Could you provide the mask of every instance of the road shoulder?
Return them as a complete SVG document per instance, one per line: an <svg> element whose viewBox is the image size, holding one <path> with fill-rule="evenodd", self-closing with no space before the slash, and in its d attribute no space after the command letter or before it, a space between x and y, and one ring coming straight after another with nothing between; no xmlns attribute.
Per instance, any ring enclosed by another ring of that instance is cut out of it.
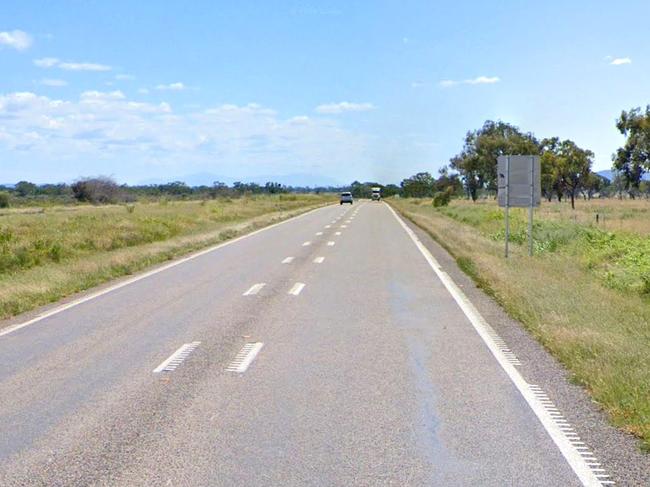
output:
<svg viewBox="0 0 650 487"><path fill-rule="evenodd" d="M404 220L440 264L442 268L463 291L468 298L504 341L521 363L517 368L528 383L539 385L571 425L611 477L618 485L650 485L650 456L640 451L636 439L610 425L605 415L582 387L572 383L570 375L523 327L519 322L513 319L490 297L473 282L459 267L452 256L425 231L412 222L402 213Z"/></svg>

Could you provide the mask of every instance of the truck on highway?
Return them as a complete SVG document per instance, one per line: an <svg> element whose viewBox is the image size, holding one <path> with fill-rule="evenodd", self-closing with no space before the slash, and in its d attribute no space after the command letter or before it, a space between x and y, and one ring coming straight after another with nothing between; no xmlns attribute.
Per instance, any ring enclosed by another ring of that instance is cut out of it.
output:
<svg viewBox="0 0 650 487"><path fill-rule="evenodd" d="M372 190L372 200L375 201L380 201L381 199L381 188L379 187L373 187Z"/></svg>

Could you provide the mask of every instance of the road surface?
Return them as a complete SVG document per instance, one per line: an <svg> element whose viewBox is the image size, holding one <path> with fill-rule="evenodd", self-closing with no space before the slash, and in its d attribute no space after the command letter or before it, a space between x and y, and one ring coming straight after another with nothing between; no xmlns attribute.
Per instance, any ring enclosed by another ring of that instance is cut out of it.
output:
<svg viewBox="0 0 650 487"><path fill-rule="evenodd" d="M536 386L518 382L517 360L501 343L462 300L389 207L382 203L364 203L322 208L149 275L23 326L6 329L0 340L0 485L385 486L507 486L564 486L597 485L595 465Z"/></svg>

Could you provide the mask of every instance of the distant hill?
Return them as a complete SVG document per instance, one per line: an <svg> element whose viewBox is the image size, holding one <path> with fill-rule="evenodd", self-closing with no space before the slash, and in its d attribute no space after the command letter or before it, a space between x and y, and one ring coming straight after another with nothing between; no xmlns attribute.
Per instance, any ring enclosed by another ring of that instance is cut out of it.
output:
<svg viewBox="0 0 650 487"><path fill-rule="evenodd" d="M614 171L610 170L602 170L595 173L611 181L614 179ZM650 173L646 173L643 177L643 180L649 180L650 182Z"/></svg>
<svg viewBox="0 0 650 487"><path fill-rule="evenodd" d="M252 177L233 178L220 176L210 173L196 173L178 177L162 178L151 178L137 182L142 185L149 185L162 184L174 181L180 181L184 182L190 186L197 186L204 185L211 186L216 180L231 185L234 181L239 181L247 183L255 183L263 185L267 182L272 182L279 183L286 186L312 187L343 186L344 183L328 177L311 174L301 174L301 173L285 175L263 175Z"/></svg>
<svg viewBox="0 0 650 487"><path fill-rule="evenodd" d="M604 170L600 171L597 171L596 174L603 177L608 180L611 181L613 180L614 176L614 175L612 170Z"/></svg>

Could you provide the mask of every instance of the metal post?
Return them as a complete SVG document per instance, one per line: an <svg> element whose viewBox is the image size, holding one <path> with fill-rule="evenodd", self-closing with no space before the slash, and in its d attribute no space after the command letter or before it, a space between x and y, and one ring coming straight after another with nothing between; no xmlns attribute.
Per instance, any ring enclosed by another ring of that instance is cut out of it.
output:
<svg viewBox="0 0 650 487"><path fill-rule="evenodd" d="M505 187L505 257L508 258L509 252L509 237L510 233L509 222L509 185L510 163L510 157L509 154L506 158L506 164Z"/></svg>
<svg viewBox="0 0 650 487"><path fill-rule="evenodd" d="M533 256L533 216L534 194L535 196L534 187L535 176L534 167L534 158L532 155L530 159L531 164L531 168L530 175L531 178L530 183L530 198L529 215L528 228L529 252L529 256Z"/></svg>

